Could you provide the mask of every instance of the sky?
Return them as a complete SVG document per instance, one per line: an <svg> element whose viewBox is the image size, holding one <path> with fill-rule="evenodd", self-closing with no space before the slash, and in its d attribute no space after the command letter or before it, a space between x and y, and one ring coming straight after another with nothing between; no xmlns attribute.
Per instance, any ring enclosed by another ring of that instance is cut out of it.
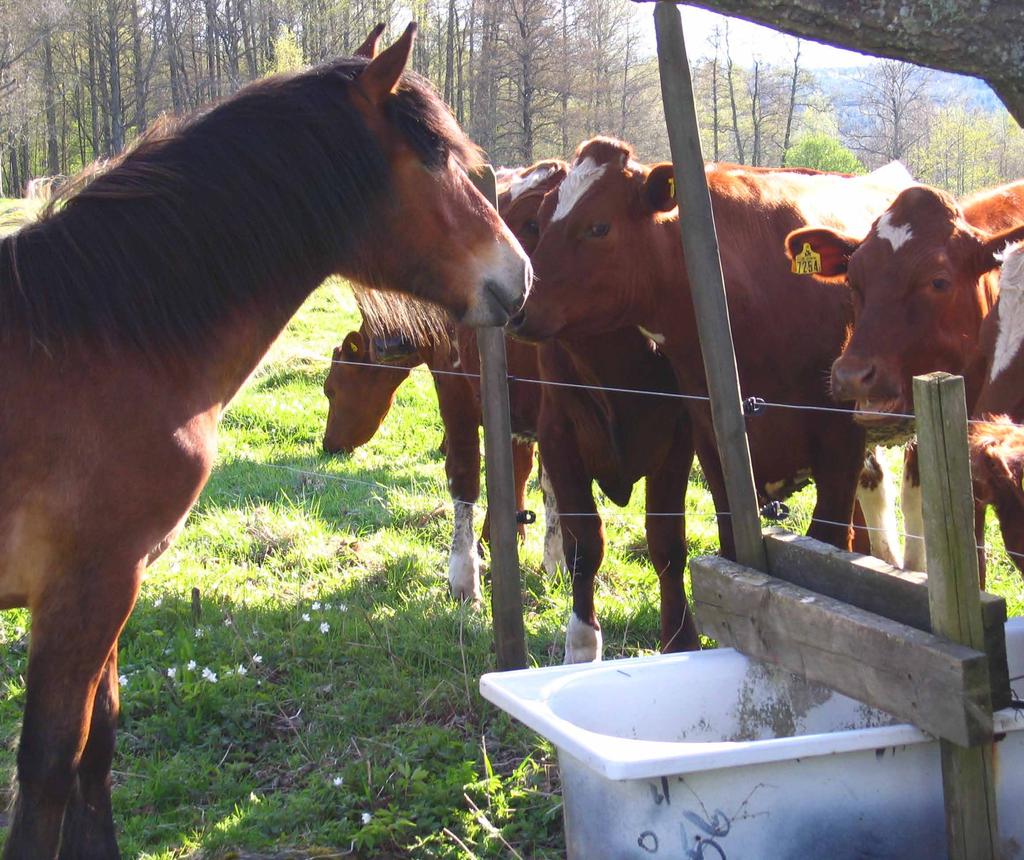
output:
<svg viewBox="0 0 1024 860"><path fill-rule="evenodd" d="M725 22L729 22L733 57L738 61L747 56L756 56L777 63L791 63L796 38L738 19L732 19L701 9L680 5L688 54L691 60L711 53L708 39L717 23L724 30ZM804 40L801 55L801 65L808 68L843 67L863 65L872 61L872 57ZM645 48L652 54L656 53L653 17L653 4L644 4L641 8Z"/></svg>

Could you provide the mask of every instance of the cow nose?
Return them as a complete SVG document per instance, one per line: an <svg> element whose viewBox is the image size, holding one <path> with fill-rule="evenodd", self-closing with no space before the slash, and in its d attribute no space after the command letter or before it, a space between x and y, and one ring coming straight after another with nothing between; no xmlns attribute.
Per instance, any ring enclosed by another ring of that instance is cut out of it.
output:
<svg viewBox="0 0 1024 860"><path fill-rule="evenodd" d="M839 400L849 400L868 399L873 385L877 379L877 369L874 362L848 357L842 357L835 362L832 369L832 382L833 396Z"/></svg>

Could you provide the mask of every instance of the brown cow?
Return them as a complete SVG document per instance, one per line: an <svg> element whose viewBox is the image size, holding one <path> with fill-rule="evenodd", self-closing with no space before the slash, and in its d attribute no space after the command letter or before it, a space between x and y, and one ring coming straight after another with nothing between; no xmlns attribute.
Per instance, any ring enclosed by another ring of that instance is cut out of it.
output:
<svg viewBox="0 0 1024 860"><path fill-rule="evenodd" d="M808 247L820 256L820 271L814 276L824 281L849 284L854 300L854 332L831 372L833 395L839 400L854 400L860 413L855 420L879 434L898 432L909 435L909 424L889 416L913 413L912 376L938 370L967 375L968 407L972 405L980 387L978 349L981 326L997 295L997 256L1007 243L1024 237L1024 181L975 194L959 204L945 192L921 185L903 191L879 218L862 241L829 228L803 227L786 238L787 253L794 258ZM915 481L916 461L910 456L903 486L903 504L907 534L906 567L925 569L919 484Z"/></svg>
<svg viewBox="0 0 1024 860"><path fill-rule="evenodd" d="M707 390L679 237L670 163L646 167L634 161L628 144L599 137L580 146L567 180L546 198L541 214L542 234L534 256L536 282L530 301L510 324L518 335L533 339L588 335L636 325L658 344L671 363L682 391L702 396ZM741 383L744 393L783 403L815 407L833 407L825 382L828 369L842 347L850 317L848 298L840 287L823 291L793 273L779 243L810 215L863 231L910 180L905 171L860 178L781 171L752 170L732 165L708 165L707 173L717 222ZM781 497L813 476L818 490L810 534L838 546L848 547L857 481L863 464L864 432L843 414L771 408L748 423L757 490L763 499ZM719 511L727 512L727 501L708 404L689 402L696 447ZM731 525L724 516L719 522L723 553L734 556Z"/></svg>

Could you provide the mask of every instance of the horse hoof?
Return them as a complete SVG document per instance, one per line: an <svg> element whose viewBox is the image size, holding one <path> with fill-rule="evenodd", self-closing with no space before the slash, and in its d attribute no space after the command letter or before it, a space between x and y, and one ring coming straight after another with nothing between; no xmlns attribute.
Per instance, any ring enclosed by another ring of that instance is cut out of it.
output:
<svg viewBox="0 0 1024 860"><path fill-rule="evenodd" d="M597 662L602 660L603 640L601 630L599 625L595 628L572 613L567 626L564 664L568 665L580 663Z"/></svg>

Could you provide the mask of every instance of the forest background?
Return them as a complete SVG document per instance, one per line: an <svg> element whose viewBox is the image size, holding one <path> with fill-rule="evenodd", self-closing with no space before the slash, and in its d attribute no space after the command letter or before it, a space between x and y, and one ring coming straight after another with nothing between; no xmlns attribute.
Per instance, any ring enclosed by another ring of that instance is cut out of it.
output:
<svg viewBox="0 0 1024 860"><path fill-rule="evenodd" d="M544 157L569 157L580 140L606 133L632 142L641 161L661 160L668 155L648 7L617 0L279 0L0 0L0 197L22 195L32 177L72 174L91 161L115 154L165 112L189 112L224 97L255 78L350 54L378 20L389 23L388 39L411 17L421 24L412 65L435 83L459 119L496 165L524 165ZM919 180L959 194L1024 176L1024 134L984 83L879 59L829 68L808 63L808 43L781 36L760 45L749 37L737 39L737 25L718 18L690 46L707 158L768 166L785 164L857 172L900 158Z"/></svg>

